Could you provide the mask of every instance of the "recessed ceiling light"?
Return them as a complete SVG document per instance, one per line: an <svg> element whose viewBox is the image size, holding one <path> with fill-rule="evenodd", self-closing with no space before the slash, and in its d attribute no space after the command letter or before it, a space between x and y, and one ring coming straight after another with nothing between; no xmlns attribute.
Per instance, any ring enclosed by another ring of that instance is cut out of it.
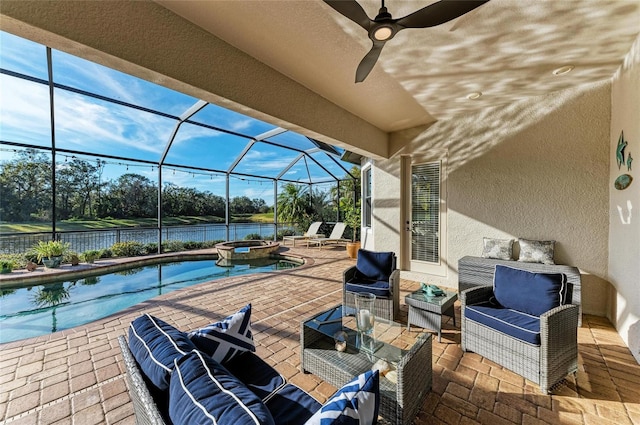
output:
<svg viewBox="0 0 640 425"><path fill-rule="evenodd" d="M568 65L557 68L553 72L553 74L557 76L565 75L566 74L570 72L574 69L574 66L572 65Z"/></svg>
<svg viewBox="0 0 640 425"><path fill-rule="evenodd" d="M481 97L482 95L482 93L480 92L472 92L465 97L470 100L475 100Z"/></svg>

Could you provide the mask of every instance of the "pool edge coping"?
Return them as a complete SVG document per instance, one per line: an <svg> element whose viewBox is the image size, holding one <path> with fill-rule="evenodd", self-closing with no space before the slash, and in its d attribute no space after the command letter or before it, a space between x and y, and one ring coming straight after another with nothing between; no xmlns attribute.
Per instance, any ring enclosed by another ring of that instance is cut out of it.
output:
<svg viewBox="0 0 640 425"><path fill-rule="evenodd" d="M19 287L39 285L56 281L62 279L68 279L90 277L118 271L132 267L139 267L176 261L187 260L203 260L219 258L217 251L213 248L208 248L203 250L183 251L176 253L153 254L139 257L118 257L100 260L91 264L83 263L73 266L69 264L65 264L56 269L51 269L40 266L35 270L30 272L25 269L15 270L10 274L0 275L0 289L12 289ZM274 253L286 260L300 262L299 268L313 264L313 259L300 255L283 252Z"/></svg>

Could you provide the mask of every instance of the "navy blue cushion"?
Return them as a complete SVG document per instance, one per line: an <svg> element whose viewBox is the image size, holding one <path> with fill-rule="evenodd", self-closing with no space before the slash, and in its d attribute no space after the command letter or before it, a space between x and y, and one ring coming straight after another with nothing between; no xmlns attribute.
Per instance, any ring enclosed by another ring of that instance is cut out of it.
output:
<svg viewBox="0 0 640 425"><path fill-rule="evenodd" d="M465 306L465 318L472 321L483 324L491 328L504 333L520 340L536 345L540 345L540 320L538 316L531 315L514 310L505 308L498 307L488 302L482 304Z"/></svg>
<svg viewBox="0 0 640 425"><path fill-rule="evenodd" d="M175 361L175 368L170 380L169 413L171 419L174 424L228 424L241 425L245 424L258 425L274 425L273 417L261 400L221 365L210 357L199 351L195 350Z"/></svg>
<svg viewBox="0 0 640 425"><path fill-rule="evenodd" d="M353 278L346 283L345 287L346 291L350 292L363 293L371 293L379 297L386 297L390 296L390 290L389 281L378 281L364 280L356 278Z"/></svg>
<svg viewBox="0 0 640 425"><path fill-rule="evenodd" d="M255 347L252 335L250 323L251 313L251 304L248 304L237 312L221 321L213 323L203 328L190 332L188 335L197 348L209 355L215 360L221 363L225 364L240 353L248 351L255 351Z"/></svg>
<svg viewBox="0 0 640 425"><path fill-rule="evenodd" d="M237 356L225 364L226 369L241 381L253 392L264 401L286 384L285 378L272 367L254 353L246 352Z"/></svg>
<svg viewBox="0 0 640 425"><path fill-rule="evenodd" d="M196 348L186 334L163 321L150 315L146 314L131 322L129 329L129 348L144 374L159 390L166 390L169 386L170 375L174 366L174 359L182 356Z"/></svg>
<svg viewBox="0 0 640 425"><path fill-rule="evenodd" d="M379 392L379 372L370 370L358 376L338 390L306 423L308 425L362 425L376 424L378 415L380 401Z"/></svg>
<svg viewBox="0 0 640 425"><path fill-rule="evenodd" d="M303 425L314 413L320 409L321 404L311 396L303 390L296 386L291 384L286 384L264 403L273 415L274 422L279 425Z"/></svg>
<svg viewBox="0 0 640 425"><path fill-rule="evenodd" d="M383 281L388 280L395 267L394 260L394 252L377 252L360 249L358 252L356 264L356 272L355 274L357 278L366 279L374 281Z"/></svg>
<svg viewBox="0 0 640 425"><path fill-rule="evenodd" d="M494 276L494 294L496 299L503 307L538 316L564 303L567 291L566 275L559 273L536 273L500 265L496 265Z"/></svg>

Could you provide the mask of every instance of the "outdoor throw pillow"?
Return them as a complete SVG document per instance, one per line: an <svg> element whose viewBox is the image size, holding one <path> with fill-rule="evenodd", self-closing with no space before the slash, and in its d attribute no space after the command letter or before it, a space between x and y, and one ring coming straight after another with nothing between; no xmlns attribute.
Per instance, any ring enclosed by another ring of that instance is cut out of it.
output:
<svg viewBox="0 0 640 425"><path fill-rule="evenodd" d="M187 335L167 323L146 313L132 322L129 328L129 348L144 374L159 390L166 390L169 386L170 375L174 366L174 359L182 356L196 348Z"/></svg>
<svg viewBox="0 0 640 425"><path fill-rule="evenodd" d="M519 239L520 253L518 261L548 264L552 265L555 264L554 259L554 247L555 241L551 240L547 241L539 241L535 240Z"/></svg>
<svg viewBox="0 0 640 425"><path fill-rule="evenodd" d="M224 364L242 352L250 351L255 352L255 347L250 326L251 304L248 304L236 313L219 322L214 323L203 328L193 331L187 334L196 347L210 356L218 362Z"/></svg>
<svg viewBox="0 0 640 425"><path fill-rule="evenodd" d="M496 239L484 237L483 240L483 248L482 257L485 258L505 260L512 260L512 253L513 239Z"/></svg>
<svg viewBox="0 0 640 425"><path fill-rule="evenodd" d="M379 372L377 371L368 371L358 376L338 390L304 425L352 425L367 424L375 425L377 421L380 401L379 396Z"/></svg>
<svg viewBox="0 0 640 425"><path fill-rule="evenodd" d="M197 350L190 353L175 361L174 371L171 377L169 393L169 416L174 424L197 424L274 425L274 421L270 412L257 395L252 392L237 378L232 375L220 364Z"/></svg>
<svg viewBox="0 0 640 425"><path fill-rule="evenodd" d="M536 273L500 265L496 265L494 276L494 294L496 299L503 307L515 310L520 312L538 316L564 303L568 288L566 275L559 273Z"/></svg>

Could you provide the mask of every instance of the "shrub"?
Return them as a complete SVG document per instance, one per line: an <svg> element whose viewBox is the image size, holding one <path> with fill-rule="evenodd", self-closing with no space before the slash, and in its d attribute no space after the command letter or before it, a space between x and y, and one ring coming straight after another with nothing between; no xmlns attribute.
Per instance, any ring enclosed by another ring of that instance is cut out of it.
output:
<svg viewBox="0 0 640 425"><path fill-rule="evenodd" d="M100 258L111 258L113 255L112 250L108 248L98 251L100 252L99 257Z"/></svg>
<svg viewBox="0 0 640 425"><path fill-rule="evenodd" d="M279 231L277 235L279 240L283 240L281 239L285 236L291 236L296 234L296 232L292 229L284 229L284 230Z"/></svg>
<svg viewBox="0 0 640 425"><path fill-rule="evenodd" d="M203 248L204 244L202 242L190 241L186 241L188 242L184 242L183 245L185 250L192 250L199 249Z"/></svg>
<svg viewBox="0 0 640 425"><path fill-rule="evenodd" d="M146 254L142 243L133 241L126 242L122 242L116 243L111 247L111 251L113 256L120 257L132 257L144 255Z"/></svg>
<svg viewBox="0 0 640 425"><path fill-rule="evenodd" d="M9 260L0 260L0 273L10 273L13 269L15 265L13 261Z"/></svg>
<svg viewBox="0 0 640 425"><path fill-rule="evenodd" d="M162 252L176 252L183 251L184 249L184 245L182 241L174 240L170 240L168 241L164 241L162 244Z"/></svg>
<svg viewBox="0 0 640 425"><path fill-rule="evenodd" d="M261 235L256 233L254 233L246 235L244 239L247 240L261 240L263 239Z"/></svg>
<svg viewBox="0 0 640 425"><path fill-rule="evenodd" d="M144 244L144 249L147 255L148 254L154 254L158 253L158 244L154 242L150 242L152 243L148 243Z"/></svg>
<svg viewBox="0 0 640 425"><path fill-rule="evenodd" d="M0 254L0 262L4 261L6 262L10 262L13 264L13 268L15 269L20 268L25 268L28 260L26 259L24 255L18 254Z"/></svg>

